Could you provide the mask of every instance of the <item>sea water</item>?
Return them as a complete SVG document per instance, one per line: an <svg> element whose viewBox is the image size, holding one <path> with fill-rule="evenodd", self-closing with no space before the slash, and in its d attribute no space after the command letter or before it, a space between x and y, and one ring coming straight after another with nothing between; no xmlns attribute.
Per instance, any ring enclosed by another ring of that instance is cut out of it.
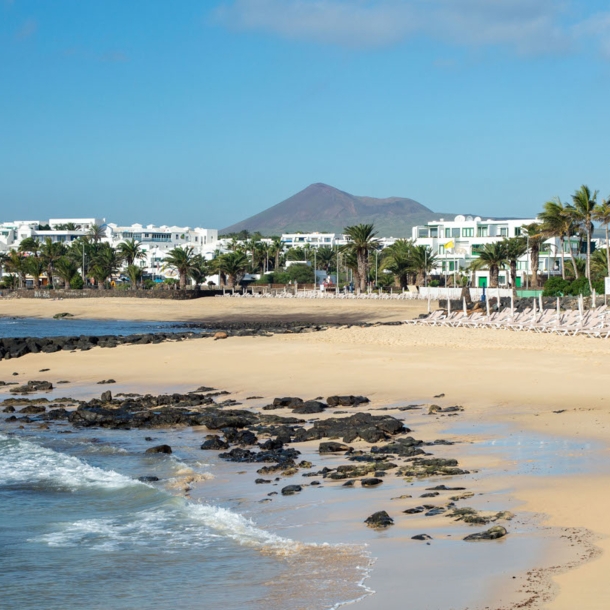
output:
<svg viewBox="0 0 610 610"><path fill-rule="evenodd" d="M207 464L184 453L183 457L145 454L143 431L124 432L113 444L117 431L94 431L102 437L91 438L84 433L20 431L20 436L5 430L11 426L0 426L0 467L0 607L20 609L138 608L222 608L226 610L249 608L330 608L362 596L366 591L359 586L367 562L362 549L319 544L304 544L257 526L253 519L213 497L198 501L173 493L168 483L197 470L199 480L214 476ZM138 480L139 475L158 475L162 483L147 483ZM173 445L181 441L169 434Z"/></svg>
<svg viewBox="0 0 610 610"><path fill-rule="evenodd" d="M119 335L142 334L165 332L180 332L192 330L184 325L172 322L146 321L77 319L69 318L59 319L0 317L0 338L7 337L41 337L95 335Z"/></svg>

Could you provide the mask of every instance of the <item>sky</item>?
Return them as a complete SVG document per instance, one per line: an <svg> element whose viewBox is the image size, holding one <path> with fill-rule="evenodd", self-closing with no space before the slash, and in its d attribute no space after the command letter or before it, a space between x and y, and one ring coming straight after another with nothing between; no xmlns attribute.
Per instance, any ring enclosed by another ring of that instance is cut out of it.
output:
<svg viewBox="0 0 610 610"><path fill-rule="evenodd" d="M566 200L583 183L610 197L610 5L600 0L247 0L55 0L0 0L0 221L57 217L105 217L109 222L171 224L222 228L279 202L315 182L323 182L356 195L410 197L438 212L473 213L490 216L532 216L554 195Z"/></svg>

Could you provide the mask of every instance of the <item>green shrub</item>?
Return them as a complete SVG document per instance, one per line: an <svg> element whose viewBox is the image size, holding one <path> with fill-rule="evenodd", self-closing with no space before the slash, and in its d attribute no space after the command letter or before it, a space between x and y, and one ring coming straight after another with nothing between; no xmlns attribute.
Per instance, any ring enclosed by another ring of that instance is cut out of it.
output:
<svg viewBox="0 0 610 610"><path fill-rule="evenodd" d="M427 284L431 287L439 287L440 285L440 281L438 280L430 280L429 284Z"/></svg>
<svg viewBox="0 0 610 610"><path fill-rule="evenodd" d="M154 280L150 279L145 279L142 284L143 288L147 289L151 289L155 287L156 284Z"/></svg>
<svg viewBox="0 0 610 610"><path fill-rule="evenodd" d="M570 287L571 283L567 280L563 280L562 278L553 277L553 278L548 279L544 286L543 296L548 296L552 297L563 296L569 294Z"/></svg>
<svg viewBox="0 0 610 610"><path fill-rule="evenodd" d="M560 296L577 296L581 294L584 296L591 296L589 283L586 277L580 277L579 279L571 281L558 278L551 278L544 284L543 296L549 296L553 297ZM593 281L593 287L598 295L603 294L605 289L603 280Z"/></svg>
<svg viewBox="0 0 610 610"><path fill-rule="evenodd" d="M303 264L294 264L287 269L286 274L291 282L304 283L313 283L315 277L313 268L307 265Z"/></svg>
<svg viewBox="0 0 610 610"><path fill-rule="evenodd" d="M84 285L84 282L81 276L82 275L75 275L70 281L70 288L73 289L78 290L83 289Z"/></svg>

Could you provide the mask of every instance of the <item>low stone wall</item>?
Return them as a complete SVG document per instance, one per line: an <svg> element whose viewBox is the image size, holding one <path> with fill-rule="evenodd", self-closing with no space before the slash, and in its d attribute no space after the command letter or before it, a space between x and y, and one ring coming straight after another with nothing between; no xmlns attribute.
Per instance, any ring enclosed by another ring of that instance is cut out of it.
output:
<svg viewBox="0 0 610 610"><path fill-rule="evenodd" d="M181 300L188 300L206 297L212 297L223 294L222 289L172 290L158 290L154 289L148 290L141 289L135 290L106 289L58 290L40 289L20 289L16 290L0 290L0 297L5 298L72 299L95 298L135 298Z"/></svg>

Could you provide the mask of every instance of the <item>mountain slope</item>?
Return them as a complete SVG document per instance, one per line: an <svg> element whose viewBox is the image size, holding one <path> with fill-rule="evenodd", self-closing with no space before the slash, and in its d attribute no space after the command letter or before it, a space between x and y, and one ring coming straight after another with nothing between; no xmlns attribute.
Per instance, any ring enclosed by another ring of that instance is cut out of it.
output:
<svg viewBox="0 0 610 610"><path fill-rule="evenodd" d="M221 230L221 234L233 233L245 230L252 232L259 231L265 235L278 235L282 233L300 231L342 232L346 226L363 223L374 223L380 236L411 237L411 227L439 218L438 214L412 199L395 197L383 199L355 196L325 184L317 183L309 186L300 192L260 213Z"/></svg>

